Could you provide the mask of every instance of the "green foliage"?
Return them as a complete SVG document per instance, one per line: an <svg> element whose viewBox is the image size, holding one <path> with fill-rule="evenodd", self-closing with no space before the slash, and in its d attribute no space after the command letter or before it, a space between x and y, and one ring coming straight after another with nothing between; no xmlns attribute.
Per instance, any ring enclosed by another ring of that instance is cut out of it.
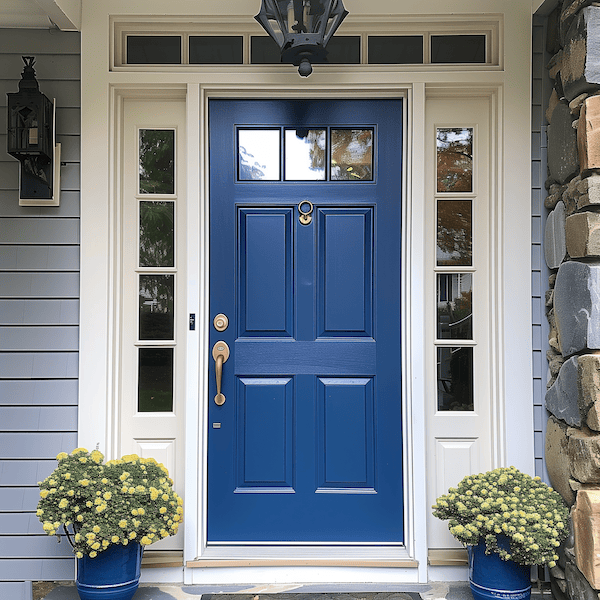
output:
<svg viewBox="0 0 600 600"><path fill-rule="evenodd" d="M511 560L523 565L546 564L552 568L558 558L556 550L567 535L568 510L559 494L542 482L539 477L532 478L513 467L496 469L485 473L465 477L456 488L450 488L447 494L438 498L433 508L433 515L443 520L449 520L448 527L453 536L465 545L477 545L481 539L485 541L487 554L497 552L503 560ZM498 547L497 538L500 534L506 536L510 542L510 552Z"/></svg>
<svg viewBox="0 0 600 600"><path fill-rule="evenodd" d="M77 448L70 454L60 453L57 457L59 464L52 474L39 484L40 496L36 513L48 535L57 535L61 525L65 527L73 526L75 530L74 543L75 554L79 559L86 553L92 558L112 544L126 545L131 541L136 541L145 546L176 533L182 520L182 500L174 491L166 468L151 458L145 459L134 454L103 464L104 456L97 450L89 452L84 448Z"/></svg>

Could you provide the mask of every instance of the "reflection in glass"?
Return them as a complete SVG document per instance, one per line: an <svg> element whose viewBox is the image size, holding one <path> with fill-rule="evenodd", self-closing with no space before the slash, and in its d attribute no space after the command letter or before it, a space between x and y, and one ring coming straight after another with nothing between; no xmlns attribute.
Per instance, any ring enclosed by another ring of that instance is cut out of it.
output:
<svg viewBox="0 0 600 600"><path fill-rule="evenodd" d="M285 134L285 180L325 180L326 132L322 129L286 129Z"/></svg>
<svg viewBox="0 0 600 600"><path fill-rule="evenodd" d="M373 129L331 129L331 180L348 180L353 181L373 179Z"/></svg>
<svg viewBox="0 0 600 600"><path fill-rule="evenodd" d="M239 129L238 134L238 158L239 180L245 181L249 180L278 181L280 177L280 131L276 129L261 130L257 129Z"/></svg>
<svg viewBox="0 0 600 600"><path fill-rule="evenodd" d="M439 411L474 411L473 392L473 347L438 347L437 352L437 373L438 383L437 398Z"/></svg>
<svg viewBox="0 0 600 600"><path fill-rule="evenodd" d="M139 340L174 340L174 274L165 275L153 274L151 275L139 275Z"/></svg>
<svg viewBox="0 0 600 600"><path fill-rule="evenodd" d="M174 202L141 201L140 206L139 245L139 267L174 267Z"/></svg>
<svg viewBox="0 0 600 600"><path fill-rule="evenodd" d="M486 36L482 34L470 35L461 34L457 35L431 35L431 63L485 63L486 60L485 53Z"/></svg>
<svg viewBox="0 0 600 600"><path fill-rule="evenodd" d="M140 129L139 134L139 194L175 194L175 151L174 146L175 130L160 130Z"/></svg>
<svg viewBox="0 0 600 600"><path fill-rule="evenodd" d="M138 412L173 412L173 364L174 348L139 348L138 386Z"/></svg>
<svg viewBox="0 0 600 600"><path fill-rule="evenodd" d="M436 257L438 266L472 266L472 202L468 200L437 200L437 248Z"/></svg>
<svg viewBox="0 0 600 600"><path fill-rule="evenodd" d="M437 339L462 339L469 340L473 339L472 318L472 273L443 273L437 275Z"/></svg>
<svg viewBox="0 0 600 600"><path fill-rule="evenodd" d="M473 128L438 128L436 137L437 159L437 192L473 192Z"/></svg>

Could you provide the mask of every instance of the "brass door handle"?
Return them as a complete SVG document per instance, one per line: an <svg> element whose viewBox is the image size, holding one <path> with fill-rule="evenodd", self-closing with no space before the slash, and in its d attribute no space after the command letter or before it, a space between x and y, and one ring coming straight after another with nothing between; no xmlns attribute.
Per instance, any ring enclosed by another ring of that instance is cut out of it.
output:
<svg viewBox="0 0 600 600"><path fill-rule="evenodd" d="M223 405L227 399L225 397L221 392L223 365L227 360L229 358L230 352L229 348L226 342L222 341L218 341L213 345L212 354L215 361L216 385L217 389L217 393L214 398L215 403L219 406Z"/></svg>

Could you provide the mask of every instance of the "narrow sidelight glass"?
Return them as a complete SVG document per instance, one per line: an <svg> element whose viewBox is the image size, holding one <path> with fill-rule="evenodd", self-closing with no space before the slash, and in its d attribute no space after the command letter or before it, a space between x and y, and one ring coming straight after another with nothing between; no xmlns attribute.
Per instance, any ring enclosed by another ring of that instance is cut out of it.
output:
<svg viewBox="0 0 600 600"><path fill-rule="evenodd" d="M437 275L437 339L458 339L473 340L472 303L472 273L442 273Z"/></svg>
<svg viewBox="0 0 600 600"><path fill-rule="evenodd" d="M139 340L174 340L174 275L151 274L151 275L139 275Z"/></svg>
<svg viewBox="0 0 600 600"><path fill-rule="evenodd" d="M166 201L162 202L156 201L140 201L139 242L139 267L174 267L174 203Z"/></svg>
<svg viewBox="0 0 600 600"><path fill-rule="evenodd" d="M437 266L472 266L472 200L437 200L437 245L436 256Z"/></svg>
<svg viewBox="0 0 600 600"><path fill-rule="evenodd" d="M139 136L139 194L175 194L175 130L162 130L140 129Z"/></svg>
<svg viewBox="0 0 600 600"><path fill-rule="evenodd" d="M437 128L436 140L437 168L437 192L473 192L473 128L464 127L462 128Z"/></svg>
<svg viewBox="0 0 600 600"><path fill-rule="evenodd" d="M174 348L139 348L138 387L138 412L173 412L173 372Z"/></svg>
<svg viewBox="0 0 600 600"><path fill-rule="evenodd" d="M437 411L474 411L473 390L473 347L437 347L437 378L438 382L437 399Z"/></svg>

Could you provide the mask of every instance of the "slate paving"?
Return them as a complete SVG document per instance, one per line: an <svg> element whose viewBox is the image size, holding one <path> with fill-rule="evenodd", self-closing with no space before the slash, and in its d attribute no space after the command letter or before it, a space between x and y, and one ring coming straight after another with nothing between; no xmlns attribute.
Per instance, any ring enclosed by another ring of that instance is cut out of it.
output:
<svg viewBox="0 0 600 600"><path fill-rule="evenodd" d="M294 593L268 593L270 586L237 585L221 586L210 585L202 586L160 585L141 585L132 600L474 600L467 582L432 582L427 584L323 584L288 586L296 588ZM42 596L34 596L34 600L80 600L74 585L58 585ZM540 592L537 588L533 588L530 600L553 600L549 591Z"/></svg>

